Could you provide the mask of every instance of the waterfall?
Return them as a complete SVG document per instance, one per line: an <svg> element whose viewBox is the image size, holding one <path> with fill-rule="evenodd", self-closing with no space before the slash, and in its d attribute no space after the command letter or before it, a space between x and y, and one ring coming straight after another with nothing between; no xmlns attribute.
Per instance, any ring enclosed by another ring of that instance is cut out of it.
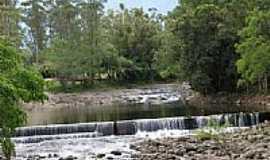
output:
<svg viewBox="0 0 270 160"><path fill-rule="evenodd" d="M97 127L97 124L95 123L82 123L80 124L70 124L56 125L40 126L24 127L16 129L15 137L27 136L42 135L49 135L66 134L84 132L95 132Z"/></svg>
<svg viewBox="0 0 270 160"><path fill-rule="evenodd" d="M239 122L238 123L240 127L244 127L245 125L245 117L244 113L241 112L239 115L239 120L238 118Z"/></svg>
<svg viewBox="0 0 270 160"><path fill-rule="evenodd" d="M139 131L146 131L150 132L159 130L168 129L166 130L182 129L186 129L185 124L185 118L181 117L177 118L175 118L159 119L141 120L139 120L135 121L136 127L138 132Z"/></svg>
<svg viewBox="0 0 270 160"><path fill-rule="evenodd" d="M84 135L83 137L109 136L110 135L134 135L138 132L154 132L160 130L190 130L198 128L202 128L208 126L210 121L220 125L228 124L235 127L241 127L255 125L270 119L269 113L235 113L231 114L216 115L206 116L180 117L165 118L155 119L149 119L131 120L115 122L105 122L87 123L71 124L40 126L24 127L16 129L15 139L20 142L25 141L20 139L20 137L29 137L28 142L36 142L44 140L58 139L72 136L76 138L76 134Z"/></svg>

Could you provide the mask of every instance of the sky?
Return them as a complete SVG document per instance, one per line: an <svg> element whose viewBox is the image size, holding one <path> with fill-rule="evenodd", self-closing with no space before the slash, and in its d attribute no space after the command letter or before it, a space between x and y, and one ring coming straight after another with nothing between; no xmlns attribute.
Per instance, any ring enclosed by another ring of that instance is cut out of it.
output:
<svg viewBox="0 0 270 160"><path fill-rule="evenodd" d="M127 9L138 7L136 8L140 8L143 7L145 11L148 11L149 8L156 8L158 13L167 14L168 11L172 11L177 5L178 4L178 0L106 0L109 2L105 3L105 10L111 9L116 10L120 9L119 8L119 4L122 3L124 4L125 8L129 8ZM23 2L26 0L19 0L19 2Z"/></svg>
<svg viewBox="0 0 270 160"><path fill-rule="evenodd" d="M137 7L141 8L142 6L146 12L148 9L149 8L153 8L153 7L158 9L157 13L167 14L168 11L172 11L176 6L178 4L178 0L108 0L108 1L105 5L105 9L119 9L119 4L122 3L124 4L125 8L129 8L128 9Z"/></svg>

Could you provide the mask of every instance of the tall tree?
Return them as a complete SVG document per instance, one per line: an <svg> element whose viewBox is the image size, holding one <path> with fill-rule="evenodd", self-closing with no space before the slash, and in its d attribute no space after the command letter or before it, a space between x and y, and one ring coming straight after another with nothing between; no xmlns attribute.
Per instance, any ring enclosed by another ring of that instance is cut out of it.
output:
<svg viewBox="0 0 270 160"><path fill-rule="evenodd" d="M47 50L47 58L49 62L51 62L52 66L57 72L59 77L66 79L84 79L84 83L92 82L101 71L102 73L102 67L101 67L104 55L109 50L113 50L111 46L107 43L104 29L101 21L103 14L103 1L90 0L88 1L80 1L76 2L68 1L58 1L52 12L52 30L53 36L51 46Z"/></svg>
<svg viewBox="0 0 270 160"><path fill-rule="evenodd" d="M126 80L145 80L153 78L153 74L154 70L152 65L154 60L154 55L158 48L160 42L158 40L157 35L161 30L162 26L160 22L158 17L154 15L152 16L146 13L141 9L134 9L130 11L121 7L124 9L119 13L112 12L110 16L112 18L110 27L112 31L108 32L112 34L111 42L119 53L119 55L124 57L132 62L133 65L125 72Z"/></svg>
<svg viewBox="0 0 270 160"><path fill-rule="evenodd" d="M20 46L21 42L21 38L19 25L20 19L20 13L18 9L16 8L17 2L17 0L0 0L0 36L3 37L7 38L18 47Z"/></svg>
<svg viewBox="0 0 270 160"><path fill-rule="evenodd" d="M21 4L24 11L24 13L23 22L27 25L28 29L26 38L24 40L32 52L33 54L33 61L38 64L38 54L40 54L42 50L46 47L47 39L48 39L47 35L48 25L48 9L47 9L51 3L50 4L50 0L30 0L26 1Z"/></svg>
<svg viewBox="0 0 270 160"><path fill-rule="evenodd" d="M269 28L270 24L270 11L262 11L254 10L247 18L247 25L240 33L242 40L237 46L237 51L240 53L241 57L237 62L237 66L239 73L241 73L243 79L239 82L247 82L244 84L258 84L258 90L261 92L267 93L269 87L268 80L269 82L270 72L270 32Z"/></svg>
<svg viewBox="0 0 270 160"><path fill-rule="evenodd" d="M235 91L239 76L235 67L235 63L239 57L236 53L234 45L238 42L240 38L238 32L245 24L245 18L249 10L250 4L246 1L227 0L223 1L217 0L210 0L188 1L184 0L180 2L180 6L175 9L170 16L173 18L176 23L173 30L174 35L179 39L179 43L177 51L180 57L180 62L181 71L185 80L189 81L194 89L204 93L213 93L221 91Z"/></svg>

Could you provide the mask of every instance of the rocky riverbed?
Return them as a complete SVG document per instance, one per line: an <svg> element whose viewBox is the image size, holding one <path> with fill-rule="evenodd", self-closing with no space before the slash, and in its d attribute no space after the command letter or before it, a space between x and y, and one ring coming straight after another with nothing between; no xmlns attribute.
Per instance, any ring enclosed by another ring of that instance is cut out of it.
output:
<svg viewBox="0 0 270 160"><path fill-rule="evenodd" d="M153 103L155 104L172 102L173 101L184 100L188 97L194 95L188 84L155 84L153 85L142 86L137 88L125 89L120 89L108 91L95 91L91 92L71 93L47 93L49 99L43 103L32 103L24 104L24 108L27 110L31 110L37 108L42 108L46 109L51 108L57 108L75 106L101 106L112 105L118 103L122 103L126 104L133 103Z"/></svg>
<svg viewBox="0 0 270 160"><path fill-rule="evenodd" d="M219 135L215 140L211 139L207 140L201 140L197 137L193 136L178 138L172 138L149 140L145 141L136 145L132 147L139 152L137 155L134 155L135 158L143 160L162 160L166 159L189 160L253 160L270 160L270 125L268 122L267 124L263 124L256 127L243 130L235 133Z"/></svg>
<svg viewBox="0 0 270 160"><path fill-rule="evenodd" d="M212 104L219 105L226 104L230 105L249 106L263 106L270 107L270 96L268 95L246 95L219 93L215 95L209 95L205 96L198 94L188 98L188 104L195 106L201 106L214 105Z"/></svg>

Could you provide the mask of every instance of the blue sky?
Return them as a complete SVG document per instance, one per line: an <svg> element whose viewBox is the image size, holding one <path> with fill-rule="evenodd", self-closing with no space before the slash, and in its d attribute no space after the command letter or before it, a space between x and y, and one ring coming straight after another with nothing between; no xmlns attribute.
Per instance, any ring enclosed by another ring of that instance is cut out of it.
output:
<svg viewBox="0 0 270 160"><path fill-rule="evenodd" d="M125 6L125 8L129 8L140 7L138 8L143 7L147 12L148 8L153 8L151 7L157 8L159 13L165 14L169 11L172 11L178 3L178 0L108 0L108 1L105 5L105 9L119 9L119 3L123 3Z"/></svg>

